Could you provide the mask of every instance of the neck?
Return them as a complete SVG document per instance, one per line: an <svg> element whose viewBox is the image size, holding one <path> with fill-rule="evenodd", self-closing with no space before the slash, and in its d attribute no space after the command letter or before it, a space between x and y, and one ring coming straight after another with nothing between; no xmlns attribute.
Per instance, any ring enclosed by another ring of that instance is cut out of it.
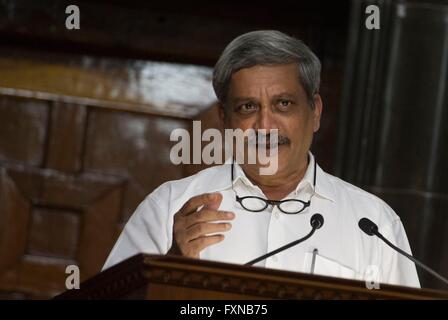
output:
<svg viewBox="0 0 448 320"><path fill-rule="evenodd" d="M294 168L287 168L278 172L274 175L259 175L259 167L254 165L241 165L242 168L247 177L253 184L258 186L269 200L281 200L297 188L297 186L303 178L307 169L308 163L308 158L305 158L300 164Z"/></svg>

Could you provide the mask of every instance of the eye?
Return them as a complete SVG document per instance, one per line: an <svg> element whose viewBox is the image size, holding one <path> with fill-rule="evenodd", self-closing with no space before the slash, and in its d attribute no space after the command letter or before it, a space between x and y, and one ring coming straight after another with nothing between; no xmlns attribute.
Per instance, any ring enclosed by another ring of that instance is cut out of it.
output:
<svg viewBox="0 0 448 320"><path fill-rule="evenodd" d="M249 103L245 103L237 107L237 110L239 113L246 114L250 113L256 110L257 108L256 104L255 104L251 102L247 102Z"/></svg>
<svg viewBox="0 0 448 320"><path fill-rule="evenodd" d="M278 101L278 105L281 110L286 110L294 103L290 100L286 99L281 99Z"/></svg>

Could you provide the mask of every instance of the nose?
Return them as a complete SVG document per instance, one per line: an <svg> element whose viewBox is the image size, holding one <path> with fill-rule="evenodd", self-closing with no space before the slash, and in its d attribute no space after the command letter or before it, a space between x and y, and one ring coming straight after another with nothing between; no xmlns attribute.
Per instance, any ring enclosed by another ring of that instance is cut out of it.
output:
<svg viewBox="0 0 448 320"><path fill-rule="evenodd" d="M254 124L254 129L257 130L263 129L267 130L267 132L272 129L278 129L278 125L277 124L275 115L269 106L262 106L257 114L257 116L256 120Z"/></svg>

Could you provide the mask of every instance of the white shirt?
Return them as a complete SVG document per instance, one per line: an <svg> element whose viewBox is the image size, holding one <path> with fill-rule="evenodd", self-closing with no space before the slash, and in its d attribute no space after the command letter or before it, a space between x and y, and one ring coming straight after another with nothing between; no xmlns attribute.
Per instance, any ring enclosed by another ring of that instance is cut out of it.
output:
<svg viewBox="0 0 448 320"><path fill-rule="evenodd" d="M260 188L250 182L239 165L235 164L234 193L232 189L230 160L226 164L205 169L192 176L179 180L166 182L146 197L129 220L103 267L105 269L125 259L138 253L166 254L171 247L172 241L173 215L192 197L203 193L220 192L223 197L219 210L235 212L235 219L231 221L233 227L224 234L226 239L205 249L200 254L200 259L205 259L238 264L243 264L304 236L311 231L310 218L315 213L320 213L324 218L324 224L310 239L256 264L256 266L337 277L347 278L416 287L420 287L419 281L414 263L397 253L376 237L367 235L358 228L358 221L365 216L377 224L381 233L396 246L411 254L409 243L403 226L398 216L386 203L377 197L325 172L317 165L315 194L311 199L311 205L300 214L284 214L276 207L269 206L265 211L256 213L245 211L235 199L235 191L240 197L254 195L266 198ZM284 199L299 199L307 202L313 193L314 157L309 152L309 163L305 175L295 190Z"/></svg>

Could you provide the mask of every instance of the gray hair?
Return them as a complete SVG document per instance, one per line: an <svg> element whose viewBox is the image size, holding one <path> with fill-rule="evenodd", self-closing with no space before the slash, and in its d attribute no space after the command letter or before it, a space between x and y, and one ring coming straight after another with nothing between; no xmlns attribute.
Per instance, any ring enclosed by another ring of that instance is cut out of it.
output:
<svg viewBox="0 0 448 320"><path fill-rule="evenodd" d="M259 65L273 65L293 63L297 62L299 70L299 80L305 91L309 102L313 107L313 96L319 92L320 81L321 63L317 57L302 41L275 30L262 30L246 33L239 36L227 45L216 64L214 68L213 77L213 84L214 90L219 101L224 104L226 100L228 89L232 75L239 70Z"/></svg>

